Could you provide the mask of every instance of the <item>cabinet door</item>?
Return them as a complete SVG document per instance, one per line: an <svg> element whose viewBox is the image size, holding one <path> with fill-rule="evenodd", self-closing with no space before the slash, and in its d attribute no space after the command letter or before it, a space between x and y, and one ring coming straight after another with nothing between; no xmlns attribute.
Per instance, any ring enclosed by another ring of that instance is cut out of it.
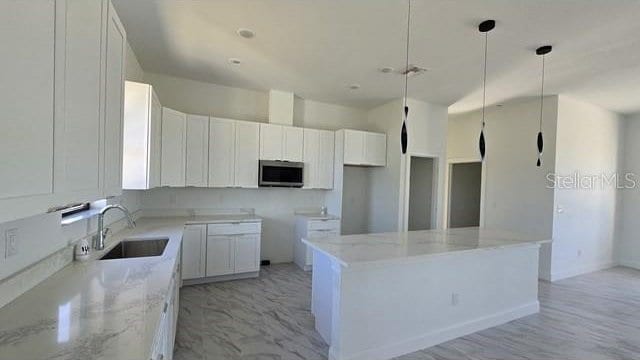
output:
<svg viewBox="0 0 640 360"><path fill-rule="evenodd" d="M64 195L60 202L67 202L93 200L102 196L103 157L101 150L103 146L103 116L101 111L102 79L102 37L103 13L106 3L98 1L66 0L66 41L64 87L64 117L56 120L55 169L54 191Z"/></svg>
<svg viewBox="0 0 640 360"><path fill-rule="evenodd" d="M209 122L209 116L189 115L187 117L186 159L186 186L206 187L208 183L208 166Z"/></svg>
<svg viewBox="0 0 640 360"><path fill-rule="evenodd" d="M161 182L162 186L185 187L185 153L186 131L186 116L182 113L165 107L163 108L162 123L162 147Z"/></svg>
<svg viewBox="0 0 640 360"><path fill-rule="evenodd" d="M283 126L271 124L260 124L260 160L283 160Z"/></svg>
<svg viewBox="0 0 640 360"><path fill-rule="evenodd" d="M125 84L125 98L123 142L123 189L149 189L149 154L150 109L150 85L134 82L127 81Z"/></svg>
<svg viewBox="0 0 640 360"><path fill-rule="evenodd" d="M54 59L56 47L56 0L47 1L0 1L0 40L4 56L0 57L0 109L2 109L2 121L0 121L0 161L2 168L0 179L0 199L4 199L51 194L53 190L54 116ZM0 207L0 222L15 216L18 211L13 205L7 207L3 201ZM35 205L33 214L46 211L47 203Z"/></svg>
<svg viewBox="0 0 640 360"><path fill-rule="evenodd" d="M372 133L367 132L365 136L365 163L370 165L379 166L386 166L386 134Z"/></svg>
<svg viewBox="0 0 640 360"><path fill-rule="evenodd" d="M105 108L104 161L104 196L113 196L122 194L122 169L124 93L125 51L127 42L124 28L110 2L108 2L108 14L106 32L106 57L105 80L105 99L104 104Z"/></svg>
<svg viewBox="0 0 640 360"><path fill-rule="evenodd" d="M236 121L235 148L235 186L246 188L258 188L259 141L259 124L250 122Z"/></svg>
<svg viewBox="0 0 640 360"><path fill-rule="evenodd" d="M344 164L351 165L360 165L365 163L364 148L365 136L365 132L361 131L351 130L344 130Z"/></svg>
<svg viewBox="0 0 640 360"><path fill-rule="evenodd" d="M149 169L149 188L159 187L161 184L161 154L162 130L161 132L162 124L162 106L155 92L151 88L150 131L150 151L148 155Z"/></svg>
<svg viewBox="0 0 640 360"><path fill-rule="evenodd" d="M209 148L209 165L208 169L209 175L208 179L209 187L230 187L234 186L235 152L235 121L226 119L210 118L210 125Z"/></svg>
<svg viewBox="0 0 640 360"><path fill-rule="evenodd" d="M234 270L235 273L253 272L259 270L260 258L260 234L248 234L246 235L240 235L235 238L234 261L235 265Z"/></svg>
<svg viewBox="0 0 640 360"><path fill-rule="evenodd" d="M183 280L199 278L205 277L206 273L206 225L186 225L183 235L182 246L182 260L181 264L182 278Z"/></svg>
<svg viewBox="0 0 640 360"><path fill-rule="evenodd" d="M207 248L206 265L206 277L212 276L225 275L234 273L234 238L231 236L208 236L206 248Z"/></svg>
<svg viewBox="0 0 640 360"><path fill-rule="evenodd" d="M334 132L323 130L319 132L318 163L317 188L326 189L333 189L334 167L335 137Z"/></svg>
<svg viewBox="0 0 640 360"><path fill-rule="evenodd" d="M304 188L317 188L318 184L319 157L320 135L320 131L312 129L304 129L303 133L304 141L303 139L304 147L303 155L304 165Z"/></svg>
<svg viewBox="0 0 640 360"><path fill-rule="evenodd" d="M283 134L284 136L282 144L283 144L283 155L282 160L295 162L299 162L303 161L303 128L285 126L283 129Z"/></svg>

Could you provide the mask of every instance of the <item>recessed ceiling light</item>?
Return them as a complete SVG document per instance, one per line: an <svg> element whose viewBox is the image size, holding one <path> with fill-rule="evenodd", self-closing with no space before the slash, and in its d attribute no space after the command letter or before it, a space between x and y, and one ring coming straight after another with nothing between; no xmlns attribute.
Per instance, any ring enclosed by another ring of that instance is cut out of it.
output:
<svg viewBox="0 0 640 360"><path fill-rule="evenodd" d="M356 90L360 89L361 86L358 84L351 84L350 86L349 84L349 89L352 90Z"/></svg>
<svg viewBox="0 0 640 360"><path fill-rule="evenodd" d="M241 64L241 60L236 58L231 58L227 61L232 64L237 65Z"/></svg>
<svg viewBox="0 0 640 360"><path fill-rule="evenodd" d="M241 28L237 30L237 34L240 36L244 38L249 39L253 38L255 36L255 32L253 30L245 28Z"/></svg>
<svg viewBox="0 0 640 360"><path fill-rule="evenodd" d="M383 67L379 69L380 72L385 73L390 73L394 71L394 68L392 67Z"/></svg>

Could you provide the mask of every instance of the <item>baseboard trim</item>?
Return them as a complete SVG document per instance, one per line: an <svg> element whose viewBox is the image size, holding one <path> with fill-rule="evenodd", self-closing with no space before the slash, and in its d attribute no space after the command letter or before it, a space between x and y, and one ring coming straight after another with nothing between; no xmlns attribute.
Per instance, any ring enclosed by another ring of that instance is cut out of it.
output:
<svg viewBox="0 0 640 360"><path fill-rule="evenodd" d="M447 341L479 331L506 323L522 317L538 313L540 308L538 300L524 305L491 315L478 318L470 321L457 324L440 330L427 333L417 337L393 344L371 349L349 356L339 357L335 352L333 346L329 350L329 360L384 360L389 359L437 345Z"/></svg>
<svg viewBox="0 0 640 360"><path fill-rule="evenodd" d="M253 272L238 274L234 274L217 276L201 278L193 279L187 279L182 281L182 285L185 286L219 282L237 280L242 279L255 278L259 276L259 271Z"/></svg>
<svg viewBox="0 0 640 360"><path fill-rule="evenodd" d="M607 262L603 263L593 263L575 267L563 271L557 272L552 271L551 274L550 281L553 282L589 273L611 268L616 266L618 264L615 262Z"/></svg>
<svg viewBox="0 0 640 360"><path fill-rule="evenodd" d="M620 260L619 260L617 264L617 265L631 268L635 269L640 270L640 261L639 261Z"/></svg>

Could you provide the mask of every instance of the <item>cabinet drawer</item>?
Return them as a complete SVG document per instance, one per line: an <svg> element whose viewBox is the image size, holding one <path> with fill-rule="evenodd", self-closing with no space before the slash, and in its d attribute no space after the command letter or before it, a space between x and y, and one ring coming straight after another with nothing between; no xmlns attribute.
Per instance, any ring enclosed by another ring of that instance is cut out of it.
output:
<svg viewBox="0 0 640 360"><path fill-rule="evenodd" d="M310 239L328 238L340 236L337 230L330 229L332 230L313 230L308 232L307 238Z"/></svg>
<svg viewBox="0 0 640 360"><path fill-rule="evenodd" d="M308 230L333 230L338 231L340 226L340 224L339 220L312 220L308 222Z"/></svg>
<svg viewBox="0 0 640 360"><path fill-rule="evenodd" d="M228 235L251 234L257 234L261 232L261 223L257 222L249 223L239 222L235 223L211 224L207 225L207 236L218 235Z"/></svg>

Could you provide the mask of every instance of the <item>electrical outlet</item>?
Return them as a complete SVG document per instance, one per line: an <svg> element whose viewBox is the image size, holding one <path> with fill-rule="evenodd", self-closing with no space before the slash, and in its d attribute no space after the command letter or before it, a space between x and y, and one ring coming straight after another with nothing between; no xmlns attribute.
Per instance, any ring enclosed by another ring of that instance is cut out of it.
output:
<svg viewBox="0 0 640 360"><path fill-rule="evenodd" d="M457 306L459 304L460 296L458 293L452 293L451 296L451 305L453 306Z"/></svg>
<svg viewBox="0 0 640 360"><path fill-rule="evenodd" d="M5 258L8 258L18 254L18 231L19 230L16 228L5 230Z"/></svg>

